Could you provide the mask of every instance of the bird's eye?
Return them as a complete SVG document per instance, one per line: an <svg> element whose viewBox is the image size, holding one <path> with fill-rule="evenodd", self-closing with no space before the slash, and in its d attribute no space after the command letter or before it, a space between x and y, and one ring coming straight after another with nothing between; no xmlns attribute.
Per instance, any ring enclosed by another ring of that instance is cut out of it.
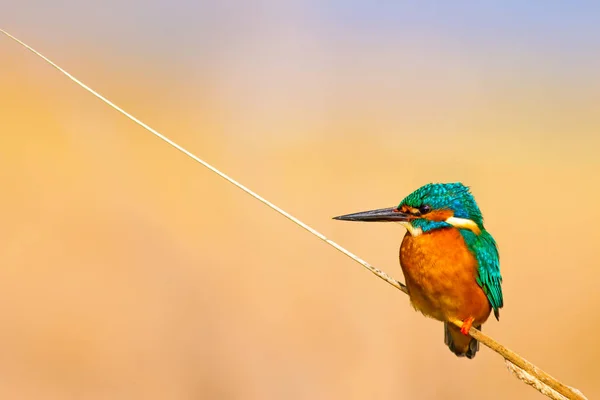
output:
<svg viewBox="0 0 600 400"><path fill-rule="evenodd" d="M422 214L426 214L430 212L431 211L431 207L429 205L425 204L420 207L419 208L419 212Z"/></svg>

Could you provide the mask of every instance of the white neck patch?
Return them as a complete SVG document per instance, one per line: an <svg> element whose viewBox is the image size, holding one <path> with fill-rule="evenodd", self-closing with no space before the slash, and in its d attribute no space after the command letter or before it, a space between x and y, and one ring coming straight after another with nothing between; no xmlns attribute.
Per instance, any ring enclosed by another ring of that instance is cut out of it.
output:
<svg viewBox="0 0 600 400"><path fill-rule="evenodd" d="M420 235L423 233L422 229L418 227L414 227L411 223L407 221L402 221L404 222L399 222L399 224L405 227L411 235L411 236L415 237Z"/></svg>
<svg viewBox="0 0 600 400"><path fill-rule="evenodd" d="M473 221L469 219L466 219L454 217L449 217L445 222L457 228L462 229L467 229L478 235L482 232L481 231L477 224Z"/></svg>

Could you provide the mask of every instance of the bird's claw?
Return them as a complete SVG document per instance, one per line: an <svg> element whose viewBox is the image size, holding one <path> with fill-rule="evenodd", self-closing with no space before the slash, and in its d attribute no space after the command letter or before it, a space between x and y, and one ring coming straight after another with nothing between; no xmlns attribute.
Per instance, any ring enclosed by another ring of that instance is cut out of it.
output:
<svg viewBox="0 0 600 400"><path fill-rule="evenodd" d="M473 317L469 317L463 321L463 323L460 329L461 333L465 335L468 335L474 321L474 319Z"/></svg>

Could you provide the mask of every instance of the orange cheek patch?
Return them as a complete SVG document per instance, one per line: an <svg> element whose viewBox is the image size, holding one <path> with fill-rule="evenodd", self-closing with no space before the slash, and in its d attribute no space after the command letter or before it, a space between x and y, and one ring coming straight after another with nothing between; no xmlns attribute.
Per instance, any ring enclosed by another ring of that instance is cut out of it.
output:
<svg viewBox="0 0 600 400"><path fill-rule="evenodd" d="M454 214L452 210L444 209L440 210L435 210L423 215L422 218L434 221L444 221L453 216Z"/></svg>
<svg viewBox="0 0 600 400"><path fill-rule="evenodd" d="M400 209L401 212L411 214L416 214L420 211L416 208L410 207L406 205L403 205Z"/></svg>

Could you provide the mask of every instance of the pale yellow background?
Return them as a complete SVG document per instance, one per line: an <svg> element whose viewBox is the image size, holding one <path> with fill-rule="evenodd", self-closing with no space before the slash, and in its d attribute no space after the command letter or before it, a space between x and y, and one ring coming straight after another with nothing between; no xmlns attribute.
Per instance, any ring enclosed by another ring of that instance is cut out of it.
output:
<svg viewBox="0 0 600 400"><path fill-rule="evenodd" d="M404 296L344 256L124 118L8 39L1 37L0 52L0 399L539 399L540 395L509 375L501 359L485 347L472 361L457 358L444 346L442 325L413 312ZM592 399L600 396L599 295L600 191L600 70L594 56L569 61L568 43L557 46L566 54L532 53L520 47L486 45L488 56L425 28L410 36L389 34L388 40L338 41L301 23L303 16L290 17L294 25L265 14L252 29L235 19L220 21L240 36L232 39L221 26L202 35L191 16L183 17L181 32L174 11L164 16L166 28L144 13L101 34L102 19L92 10L92 29L73 15L46 19L44 8L27 22L28 11L15 6L7 28L128 111L370 262L402 280L396 252L405 230L396 225L332 222L334 215L394 205L415 188L430 181L461 181L470 186L500 247L505 303L500 323L490 320L483 330ZM86 14L84 5L72 13Z"/></svg>

